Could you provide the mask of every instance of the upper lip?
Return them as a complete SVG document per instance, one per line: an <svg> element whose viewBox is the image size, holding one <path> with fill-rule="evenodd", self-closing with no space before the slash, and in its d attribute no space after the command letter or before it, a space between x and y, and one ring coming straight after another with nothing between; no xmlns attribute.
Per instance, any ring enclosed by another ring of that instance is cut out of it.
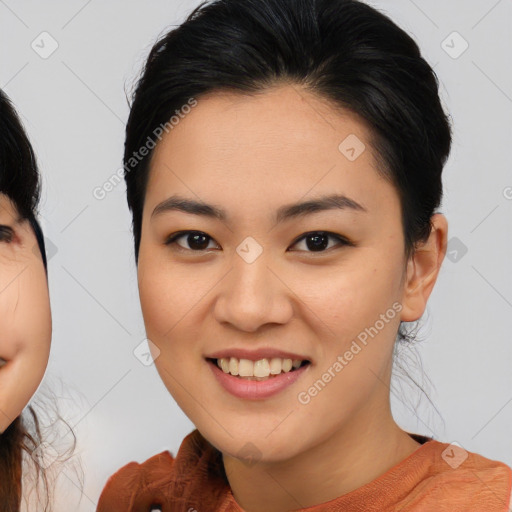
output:
<svg viewBox="0 0 512 512"><path fill-rule="evenodd" d="M253 350L237 348L224 349L219 351L214 352L205 356L206 358L217 359L233 357L240 359L246 359L254 361L266 358L266 359L277 358L297 360L310 360L307 356L302 355L273 348L263 348L265 347Z"/></svg>

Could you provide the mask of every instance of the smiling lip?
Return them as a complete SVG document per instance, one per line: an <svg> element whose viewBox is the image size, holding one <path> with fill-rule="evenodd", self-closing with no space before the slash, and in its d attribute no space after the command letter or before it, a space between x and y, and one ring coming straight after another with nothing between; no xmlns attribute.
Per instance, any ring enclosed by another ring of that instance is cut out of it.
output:
<svg viewBox="0 0 512 512"><path fill-rule="evenodd" d="M298 379L308 370L311 364L307 364L289 372L282 373L273 377L269 377L267 380L257 381L244 379L224 372L218 367L215 361L208 359L207 362L217 380L224 389L236 397L245 399L256 400L264 399L275 395L294 383Z"/></svg>
<svg viewBox="0 0 512 512"><path fill-rule="evenodd" d="M275 358L298 360L305 360L312 361L307 357L299 354L283 351L273 348L262 348L255 350L241 349L234 348L230 349L226 349L203 356L208 359L217 359L234 357L238 359L247 359L253 361L255 361L266 358L268 359Z"/></svg>

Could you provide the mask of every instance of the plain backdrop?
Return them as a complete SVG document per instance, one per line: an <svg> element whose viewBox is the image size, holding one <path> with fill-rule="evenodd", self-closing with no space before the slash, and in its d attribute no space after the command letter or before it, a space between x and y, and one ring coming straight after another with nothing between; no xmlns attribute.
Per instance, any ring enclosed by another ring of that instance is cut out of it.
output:
<svg viewBox="0 0 512 512"><path fill-rule="evenodd" d="M0 0L0 84L17 106L38 156L43 179L41 221L48 245L50 291L54 329L50 363L40 393L47 386L60 396L60 410L76 432L84 477L82 497L77 472L65 465L59 469L58 511L93 511L106 478L128 461L142 461L165 449L175 454L184 436L194 428L162 385L154 366L142 364L133 352L146 337L139 305L129 212L123 182L100 201L92 193L120 168L128 108L125 91L130 89L152 45L160 34L183 21L198 1L154 0L150 2L82 0L54 1ZM442 100L454 123L453 150L444 172L445 193L441 211L449 218L449 249L421 327L418 351L424 368L409 360L408 371L426 389L432 404L405 378L397 376L392 385L393 410L398 423L409 431L432 436L443 442L457 442L467 449L512 465L512 339L510 335L512 312L512 178L510 152L512 141L512 73L510 63L512 44L512 3L505 0L382 0L371 4L388 14L415 39L440 79Z"/></svg>

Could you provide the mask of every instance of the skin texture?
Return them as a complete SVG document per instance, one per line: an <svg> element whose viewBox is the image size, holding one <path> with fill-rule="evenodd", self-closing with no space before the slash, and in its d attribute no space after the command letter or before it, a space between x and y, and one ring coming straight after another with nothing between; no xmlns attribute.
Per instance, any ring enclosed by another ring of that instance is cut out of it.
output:
<svg viewBox="0 0 512 512"><path fill-rule="evenodd" d="M11 239L0 230L0 426L0 432L4 431L21 412L37 389L43 377L48 361L51 337L51 319L49 295L43 261L36 238L29 221L20 220L15 206L6 195L0 194L0 225L10 227L14 232Z"/></svg>
<svg viewBox="0 0 512 512"><path fill-rule="evenodd" d="M285 84L253 97L224 92L200 97L197 106L159 143L153 155L144 207L138 270L138 283L147 336L154 344L155 365L169 392L207 440L222 452L225 470L237 502L248 512L273 512L309 506L327 501L368 483L412 453L419 446L392 419L389 400L392 351L400 321L419 320L434 285L446 250L447 224L444 215L434 214L431 238L406 262L399 199L396 189L376 172L367 125L353 114L334 109L329 103L294 85ZM288 388L266 400L242 400L231 395L216 382L204 355L232 347L253 349L275 347L303 355L312 362L307 372ZM376 322L397 301L403 308L307 405L298 402L297 394L308 389L350 346L359 333ZM279 207L333 193L344 194L364 206L368 212L334 209L315 213L276 224L272 216ZM175 193L224 208L229 218L223 221L171 210L151 216L155 206ZM312 231L328 231L350 239L354 246L341 245L334 237L323 252L308 248L302 235ZM182 230L198 230L208 235L206 249L199 251L188 244L186 235L171 245L164 244L170 235ZM353 133L366 145L366 150L352 162L338 150L340 142ZM250 235L264 250L250 265L235 250ZM258 454L250 465L239 455L251 442Z"/></svg>

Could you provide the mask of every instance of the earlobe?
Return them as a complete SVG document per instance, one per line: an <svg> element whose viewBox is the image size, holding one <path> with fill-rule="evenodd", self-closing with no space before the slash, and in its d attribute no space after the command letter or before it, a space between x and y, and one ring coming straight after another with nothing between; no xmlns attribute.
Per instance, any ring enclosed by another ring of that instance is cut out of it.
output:
<svg viewBox="0 0 512 512"><path fill-rule="evenodd" d="M441 214L434 214L431 219L432 227L430 235L427 241L419 245L407 263L407 275L403 291L402 304L401 321L410 322L418 320L423 314L425 310L427 302L439 274L440 268L446 252L448 226L447 221L445 216Z"/></svg>

